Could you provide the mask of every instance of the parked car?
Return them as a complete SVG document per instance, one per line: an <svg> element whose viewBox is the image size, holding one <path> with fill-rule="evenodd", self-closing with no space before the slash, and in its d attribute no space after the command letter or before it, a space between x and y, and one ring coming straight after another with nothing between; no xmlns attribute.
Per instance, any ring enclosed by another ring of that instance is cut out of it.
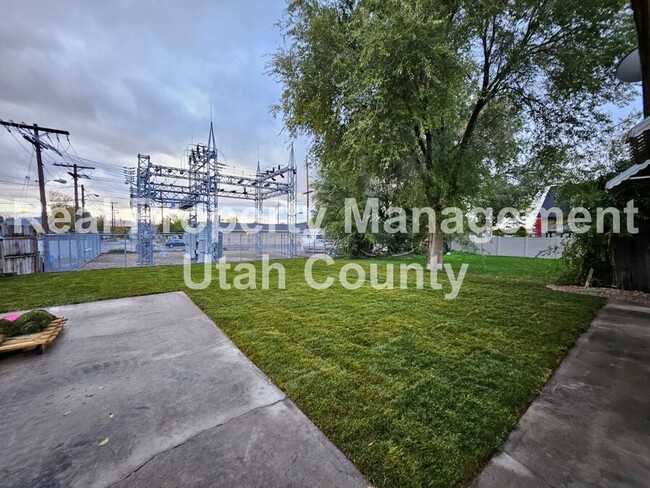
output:
<svg viewBox="0 0 650 488"><path fill-rule="evenodd" d="M301 243L302 251L306 253L329 253L333 251L334 245L333 241L327 238L323 229L305 229L305 230L302 236Z"/></svg>
<svg viewBox="0 0 650 488"><path fill-rule="evenodd" d="M170 248L177 247L185 247L185 242L178 236L170 236L165 242L165 246L166 246Z"/></svg>

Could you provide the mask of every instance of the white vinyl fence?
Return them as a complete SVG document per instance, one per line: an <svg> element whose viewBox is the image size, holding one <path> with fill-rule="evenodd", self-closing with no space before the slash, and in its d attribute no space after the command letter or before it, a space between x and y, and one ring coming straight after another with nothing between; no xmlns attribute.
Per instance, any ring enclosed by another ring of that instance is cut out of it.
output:
<svg viewBox="0 0 650 488"><path fill-rule="evenodd" d="M561 258L564 247L567 239L560 236L554 237L492 237L488 242L480 243L461 244L456 241L452 241L452 250L477 254L497 256L524 257L534 258L555 259Z"/></svg>

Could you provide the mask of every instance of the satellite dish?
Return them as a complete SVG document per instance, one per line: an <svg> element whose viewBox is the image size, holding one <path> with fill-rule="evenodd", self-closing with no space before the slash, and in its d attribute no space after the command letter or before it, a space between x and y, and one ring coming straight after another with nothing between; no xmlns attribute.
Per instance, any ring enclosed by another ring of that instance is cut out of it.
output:
<svg viewBox="0 0 650 488"><path fill-rule="evenodd" d="M624 82L642 82L641 64L639 50L635 49L624 58L623 59L618 66L616 71L616 75L618 79Z"/></svg>

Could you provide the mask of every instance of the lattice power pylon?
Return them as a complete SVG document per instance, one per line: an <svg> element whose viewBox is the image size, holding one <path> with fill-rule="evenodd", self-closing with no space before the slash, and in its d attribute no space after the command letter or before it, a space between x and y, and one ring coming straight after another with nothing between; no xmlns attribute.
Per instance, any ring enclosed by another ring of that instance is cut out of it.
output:
<svg viewBox="0 0 650 488"><path fill-rule="evenodd" d="M197 249L200 235L206 236L203 254L215 261L221 257L218 210L219 197L254 201L256 223L262 223L263 201L287 195L287 221L289 228L288 255L293 258L296 254L296 237L295 233L297 189L295 156L292 145L288 166L279 165L263 170L258 166L255 174L222 165L218 161L212 122L207 145L196 144L191 146L188 153L188 169L151 164L149 155L138 155L138 165L135 178L127 176L127 181L131 183L134 202L137 206L139 265L144 266L152 265L154 260L153 229L151 221L151 207L175 208L189 211L189 223L194 232L189 232L189 251L191 255ZM262 235L258 233L255 240L256 254L262 254ZM199 222L200 209L205 217L204 222Z"/></svg>
<svg viewBox="0 0 650 488"><path fill-rule="evenodd" d="M136 172L135 188L136 192L135 198L137 206L137 223L138 243L136 247L138 254L138 263L144 266L153 264L153 235L151 223L152 187L151 180L151 163L149 155L138 154L138 164Z"/></svg>

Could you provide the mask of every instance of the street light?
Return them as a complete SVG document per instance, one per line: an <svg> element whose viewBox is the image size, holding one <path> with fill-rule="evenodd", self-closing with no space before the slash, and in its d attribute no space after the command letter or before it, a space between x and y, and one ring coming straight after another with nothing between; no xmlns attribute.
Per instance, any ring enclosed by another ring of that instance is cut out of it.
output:
<svg viewBox="0 0 650 488"><path fill-rule="evenodd" d="M52 182L56 182L61 184L65 184L68 182L64 179L58 178L59 179L46 180L44 183L46 184ZM40 181L38 180L33 180L37 183Z"/></svg>

